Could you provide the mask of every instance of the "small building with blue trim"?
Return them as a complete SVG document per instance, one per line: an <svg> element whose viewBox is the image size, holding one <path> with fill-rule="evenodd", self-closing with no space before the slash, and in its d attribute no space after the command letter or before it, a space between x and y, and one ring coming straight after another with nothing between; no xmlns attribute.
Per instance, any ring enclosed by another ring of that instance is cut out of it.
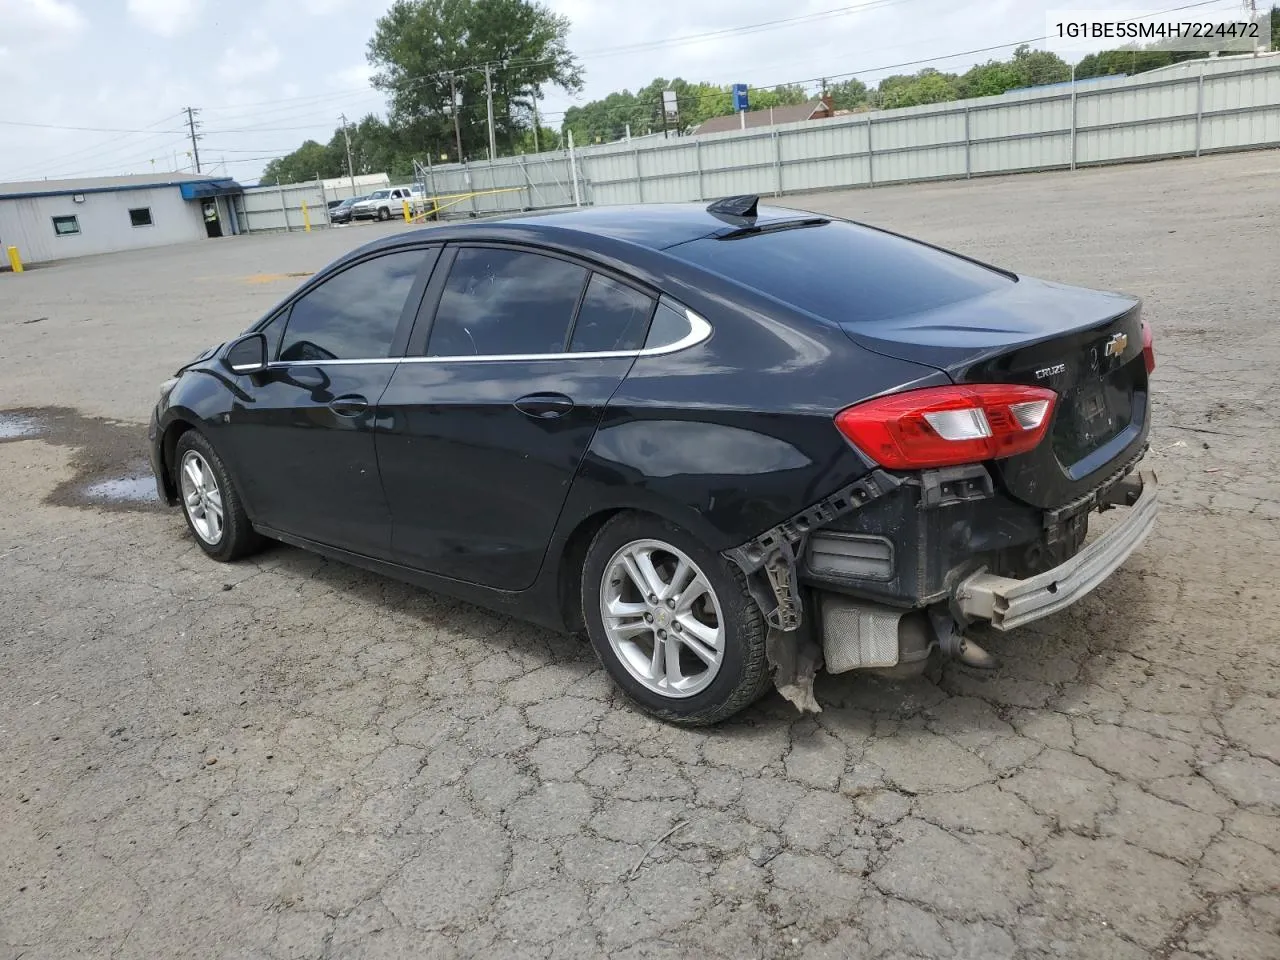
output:
<svg viewBox="0 0 1280 960"><path fill-rule="evenodd" d="M234 235L241 232L233 200L244 190L236 181L223 177L176 173L158 173L142 175L0 183L0 249L16 245L24 262L36 263Z"/></svg>

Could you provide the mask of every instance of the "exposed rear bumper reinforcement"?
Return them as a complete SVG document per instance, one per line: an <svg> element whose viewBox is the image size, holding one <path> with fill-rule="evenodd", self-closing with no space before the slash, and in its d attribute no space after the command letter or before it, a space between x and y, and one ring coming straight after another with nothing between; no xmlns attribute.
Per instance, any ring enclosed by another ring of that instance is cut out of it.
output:
<svg viewBox="0 0 1280 960"><path fill-rule="evenodd" d="M993 628L1009 630L1047 616L1072 604L1099 585L1136 550L1153 528L1158 510L1155 475L1149 471L1139 473L1142 490L1129 507L1125 517L1067 561L1045 572L1023 580L1010 579L980 571L962 580L954 592L955 603L962 615L974 620L989 620Z"/></svg>

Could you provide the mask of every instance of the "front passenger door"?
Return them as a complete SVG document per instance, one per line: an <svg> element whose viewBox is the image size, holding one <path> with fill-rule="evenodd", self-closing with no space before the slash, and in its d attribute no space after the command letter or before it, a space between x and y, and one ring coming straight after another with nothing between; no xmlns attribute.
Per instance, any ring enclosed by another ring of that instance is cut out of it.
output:
<svg viewBox="0 0 1280 960"><path fill-rule="evenodd" d="M340 271L303 294L290 306L277 358L265 372L242 377L245 399L232 410L230 436L255 521L278 531L369 556L387 558L390 548L390 515L380 478L374 442L377 405L388 383L439 248L415 248L372 256Z"/></svg>

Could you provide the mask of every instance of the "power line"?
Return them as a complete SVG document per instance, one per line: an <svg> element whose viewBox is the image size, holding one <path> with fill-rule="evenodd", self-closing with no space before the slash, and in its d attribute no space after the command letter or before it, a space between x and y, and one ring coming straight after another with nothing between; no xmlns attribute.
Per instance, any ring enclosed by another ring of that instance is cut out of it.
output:
<svg viewBox="0 0 1280 960"><path fill-rule="evenodd" d="M80 162L82 158L91 153L96 157L133 150L139 139L138 135L131 131L130 132L75 149L55 156L45 163L23 167L16 173L7 174L7 178L20 179L36 174L45 176L58 175L50 172L50 166L63 166L69 162ZM148 125L147 129L152 132L142 134L140 140L146 140L161 136L172 136L182 131L157 130L153 129L183 114L170 114ZM111 144L118 144L128 139L135 142L112 147Z"/></svg>
<svg viewBox="0 0 1280 960"><path fill-rule="evenodd" d="M150 131L143 129L74 126L6 120L0 120L0 125L16 126L30 128L86 132L126 133L146 133Z"/></svg>

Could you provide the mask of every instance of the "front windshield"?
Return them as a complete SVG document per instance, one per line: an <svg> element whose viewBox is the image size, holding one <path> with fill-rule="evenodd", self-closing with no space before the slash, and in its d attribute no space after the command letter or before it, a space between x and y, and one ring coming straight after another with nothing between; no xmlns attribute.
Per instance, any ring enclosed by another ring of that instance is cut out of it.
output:
<svg viewBox="0 0 1280 960"><path fill-rule="evenodd" d="M390 194L390 190L380 190L371 195L369 199L380 199L388 197Z"/></svg>

